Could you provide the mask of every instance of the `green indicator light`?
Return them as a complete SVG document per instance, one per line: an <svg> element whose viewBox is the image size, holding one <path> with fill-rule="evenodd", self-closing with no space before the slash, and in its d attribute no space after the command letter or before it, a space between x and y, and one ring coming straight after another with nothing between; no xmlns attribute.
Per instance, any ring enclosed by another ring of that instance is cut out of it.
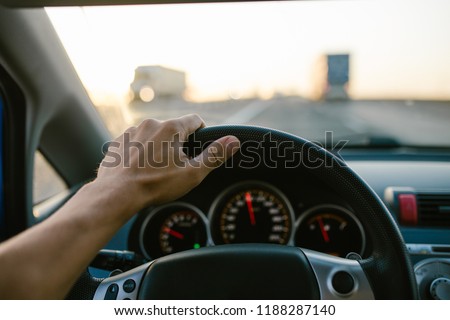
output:
<svg viewBox="0 0 450 320"><path fill-rule="evenodd" d="M196 243L195 243L193 247L195 249L199 249L200 248L200 244Z"/></svg>

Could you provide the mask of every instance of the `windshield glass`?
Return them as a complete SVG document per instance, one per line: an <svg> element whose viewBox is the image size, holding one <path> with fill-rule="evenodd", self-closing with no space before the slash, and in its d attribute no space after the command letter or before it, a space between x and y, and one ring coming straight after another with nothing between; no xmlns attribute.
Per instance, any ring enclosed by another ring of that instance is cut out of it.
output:
<svg viewBox="0 0 450 320"><path fill-rule="evenodd" d="M370 145L378 141L389 145L450 147L450 43L448 39L450 27L450 1L394 1L321 1L162 5L113 7L52 8L47 11L85 87L113 135L117 135L127 126L137 124L145 118L166 119L196 112L209 124L245 124L265 126L289 132L314 141L325 141L326 132L332 132L334 139L350 139L349 145Z"/></svg>

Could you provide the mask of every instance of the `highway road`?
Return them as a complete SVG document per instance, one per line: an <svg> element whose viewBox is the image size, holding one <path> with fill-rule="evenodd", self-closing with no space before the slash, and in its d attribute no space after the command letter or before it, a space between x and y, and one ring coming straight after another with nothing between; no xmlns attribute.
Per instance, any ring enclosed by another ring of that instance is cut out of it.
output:
<svg viewBox="0 0 450 320"><path fill-rule="evenodd" d="M358 101L354 100L314 102L297 97L277 97L269 100L233 100L220 102L202 103L191 103L178 100L155 101L150 103L133 102L127 108L136 123L147 117L151 117L159 119L167 119L190 113L197 113L205 120L208 125L225 124L243 124L265 126L285 131L315 141L324 141L326 132L331 131L335 140L345 139L355 144L365 144L369 136L392 139L403 145L450 146L450 102L430 101Z"/></svg>

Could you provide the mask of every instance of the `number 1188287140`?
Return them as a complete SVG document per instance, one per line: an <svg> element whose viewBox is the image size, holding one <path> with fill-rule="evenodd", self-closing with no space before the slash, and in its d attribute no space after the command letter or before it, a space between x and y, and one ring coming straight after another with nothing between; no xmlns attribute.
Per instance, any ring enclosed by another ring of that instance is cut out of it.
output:
<svg viewBox="0 0 450 320"><path fill-rule="evenodd" d="M307 316L327 316L325 315L333 316L336 310L334 305L311 305L306 304L302 305L257 305L257 315L275 316L280 315Z"/></svg>

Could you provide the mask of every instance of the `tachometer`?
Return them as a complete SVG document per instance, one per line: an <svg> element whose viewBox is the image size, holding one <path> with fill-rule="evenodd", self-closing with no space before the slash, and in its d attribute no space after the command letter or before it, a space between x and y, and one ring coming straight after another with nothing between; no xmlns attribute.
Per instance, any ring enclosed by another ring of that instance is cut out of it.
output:
<svg viewBox="0 0 450 320"><path fill-rule="evenodd" d="M196 249L208 245L208 237L207 220L203 213L197 208L189 204L177 202L158 207L151 213L143 224L140 238L142 251L147 258L151 259L177 252L192 249Z"/></svg>
<svg viewBox="0 0 450 320"><path fill-rule="evenodd" d="M197 212L190 210L182 209L171 214L165 219L160 229L159 238L159 244L161 249L164 254L169 254L190 249L197 249L205 245L207 240L206 229L203 221Z"/></svg>
<svg viewBox="0 0 450 320"><path fill-rule="evenodd" d="M348 253L353 252L362 255L365 248L365 236L363 228L358 219L348 210L342 207L334 205L323 205L314 207L302 214L296 224L295 245L301 247L345 258Z"/></svg>
<svg viewBox="0 0 450 320"><path fill-rule="evenodd" d="M292 208L285 196L276 188L266 183L251 181L237 184L227 189L217 198L212 207L210 213L211 228L213 240L217 244L240 243L263 243L286 244L290 241L294 217Z"/></svg>

